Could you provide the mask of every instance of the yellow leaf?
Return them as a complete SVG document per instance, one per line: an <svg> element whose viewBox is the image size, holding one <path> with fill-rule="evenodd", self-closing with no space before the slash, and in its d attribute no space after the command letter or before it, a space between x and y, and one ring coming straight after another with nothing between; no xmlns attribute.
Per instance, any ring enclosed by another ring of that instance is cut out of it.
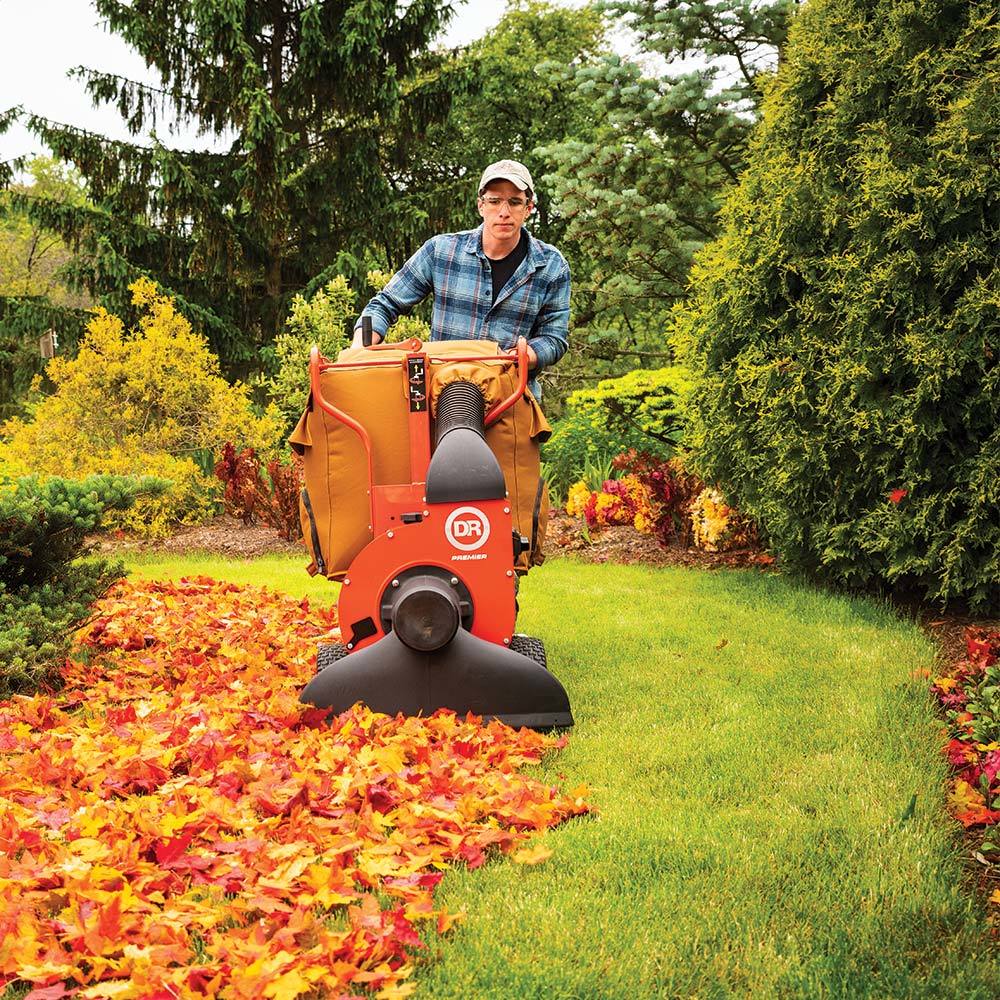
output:
<svg viewBox="0 0 1000 1000"><path fill-rule="evenodd" d="M400 748L391 746L384 746L376 749L373 755L373 761L380 769L392 774L396 774L403 770L405 762L405 756L403 752Z"/></svg>
<svg viewBox="0 0 1000 1000"><path fill-rule="evenodd" d="M516 863L530 865L534 865L542 863L552 856L552 850L540 843L532 847L522 849L513 854L513 859Z"/></svg>
<svg viewBox="0 0 1000 1000"><path fill-rule="evenodd" d="M98 998L119 998L138 997L143 992L142 988L133 984L131 980L108 980L97 984L77 994L88 1000L98 1000Z"/></svg>
<svg viewBox="0 0 1000 1000"><path fill-rule="evenodd" d="M291 1000L312 988L312 983L297 969L293 968L270 982L264 989L264 996L276 1000Z"/></svg>
<svg viewBox="0 0 1000 1000"><path fill-rule="evenodd" d="M985 801L981 793L964 780L958 780L949 796L949 802L956 811L960 812L972 808L985 806Z"/></svg>
<svg viewBox="0 0 1000 1000"><path fill-rule="evenodd" d="M64 963L51 961L38 964L31 964L23 963L18 966L18 976L28 982L46 982L56 977L63 979L73 976L77 967L72 963Z"/></svg>

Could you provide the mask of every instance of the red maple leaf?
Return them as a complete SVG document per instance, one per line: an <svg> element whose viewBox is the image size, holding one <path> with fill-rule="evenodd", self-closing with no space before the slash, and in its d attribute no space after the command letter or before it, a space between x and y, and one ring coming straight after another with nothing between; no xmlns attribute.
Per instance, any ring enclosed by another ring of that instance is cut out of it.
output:
<svg viewBox="0 0 1000 1000"><path fill-rule="evenodd" d="M163 866L168 866L177 861L185 852L193 839L194 831L181 836L157 842L154 847L154 852L158 863Z"/></svg>

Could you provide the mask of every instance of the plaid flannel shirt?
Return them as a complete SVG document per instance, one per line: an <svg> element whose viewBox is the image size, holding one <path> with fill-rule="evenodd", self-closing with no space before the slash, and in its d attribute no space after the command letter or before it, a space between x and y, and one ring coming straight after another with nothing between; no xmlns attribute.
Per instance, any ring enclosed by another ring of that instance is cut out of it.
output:
<svg viewBox="0 0 1000 1000"><path fill-rule="evenodd" d="M383 337L391 324L433 292L432 340L490 339L506 349L515 347L518 336L524 335L539 359L528 385L537 400L542 398L536 375L560 359L568 347L570 276L568 264L556 248L528 235L528 250L524 259L493 302L491 264L482 247L482 226L474 230L432 237L396 273L382 291L369 301L362 314L371 316L373 329Z"/></svg>

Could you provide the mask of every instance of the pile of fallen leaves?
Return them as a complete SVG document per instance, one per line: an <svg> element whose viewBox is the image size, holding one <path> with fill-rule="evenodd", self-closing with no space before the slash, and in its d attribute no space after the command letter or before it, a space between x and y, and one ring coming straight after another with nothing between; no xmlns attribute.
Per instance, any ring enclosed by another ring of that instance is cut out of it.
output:
<svg viewBox="0 0 1000 1000"><path fill-rule="evenodd" d="M456 862L475 868L496 850L528 864L546 858L546 848L524 846L533 833L587 811L584 788L566 794L519 773L561 740L442 713L428 719L387 718L358 707L333 719L299 705L297 694L314 670L317 639L336 636L333 614L259 589L198 579L174 584L120 584L78 636L80 654L65 666L66 687L56 696L19 697L0 705L0 987L20 980L35 984L34 999L113 997L165 1000L181 997L277 998L339 996L375 991L382 997L406 996L422 926L445 931L457 917L435 903L434 888Z"/></svg>

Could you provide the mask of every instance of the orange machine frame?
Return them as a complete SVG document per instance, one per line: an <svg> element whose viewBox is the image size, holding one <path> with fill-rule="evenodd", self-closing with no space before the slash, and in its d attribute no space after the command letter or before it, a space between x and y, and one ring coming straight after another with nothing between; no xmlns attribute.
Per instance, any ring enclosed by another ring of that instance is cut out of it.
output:
<svg viewBox="0 0 1000 1000"><path fill-rule="evenodd" d="M310 381L313 403L358 434L366 453L371 541L356 555L343 581L338 607L344 642L350 650L362 648L384 636L380 616L381 597L403 571L419 566L436 566L453 576L473 597L474 611L471 633L488 641L508 645L513 634L515 615L511 505L506 499L476 501L471 509L489 523L488 538L472 556L457 550L446 539L445 525L450 514L471 505L464 502L428 504L425 494L426 475L431 456L431 423L427 376L429 359L420 340L412 339L401 343L370 346L368 351L403 350L402 358L341 363L326 361L313 346L310 356ZM410 387L411 401L409 419L410 483L384 485L375 484L371 438L362 424L324 398L320 377L328 371L398 365L407 381L421 380ZM487 428L525 394L528 376L527 343L521 336L513 353L494 358L478 356L452 356L434 361L517 365L519 381L510 396L494 405L484 417ZM362 636L349 634L353 624L371 619L377 629ZM419 407L421 397L428 405Z"/></svg>

